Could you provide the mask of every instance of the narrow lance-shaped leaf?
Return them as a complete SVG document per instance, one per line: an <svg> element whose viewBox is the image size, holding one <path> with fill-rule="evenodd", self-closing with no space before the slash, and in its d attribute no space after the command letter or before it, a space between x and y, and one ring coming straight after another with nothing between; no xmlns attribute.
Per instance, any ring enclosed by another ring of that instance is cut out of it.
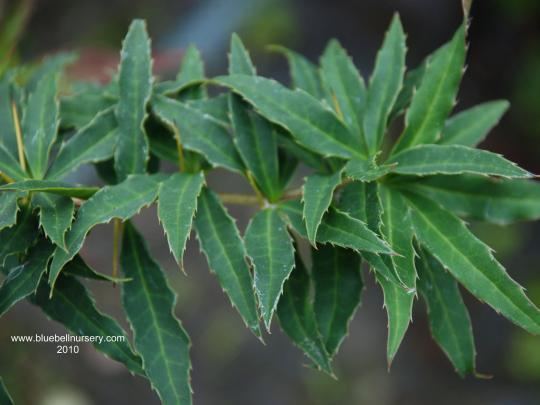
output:
<svg viewBox="0 0 540 405"><path fill-rule="evenodd" d="M419 274L419 289L426 302L431 332L435 340L446 354L458 372L462 377L467 374L475 372L475 348L471 322L468 311L464 303L456 281L433 256L421 249L420 256L416 261Z"/></svg>
<svg viewBox="0 0 540 405"><path fill-rule="evenodd" d="M34 178L38 179L43 178L48 165L49 157L50 152L56 138L59 124L59 104L57 98L57 89L58 75L55 73L51 73L44 76L38 83L34 92L30 96L24 114L22 122L22 130L25 148L25 151L29 166Z"/></svg>
<svg viewBox="0 0 540 405"><path fill-rule="evenodd" d="M324 340L327 351L331 357L337 352L341 343L348 333L349 324L360 303L363 284L360 267L361 263L360 256L352 250L326 245L312 251L313 264L312 269L312 275L315 285L314 309L319 330Z"/></svg>
<svg viewBox="0 0 540 405"><path fill-rule="evenodd" d="M122 268L125 276L131 278L130 282L122 284L122 302L134 335L134 345L136 350L142 358L143 368L151 383L164 404L176 404L180 405L191 404L190 369L189 351L190 343L189 338L180 322L174 315L176 296L168 284L165 275L159 265L151 258L142 237L131 224L127 223L124 232L121 257Z"/></svg>
<svg viewBox="0 0 540 405"><path fill-rule="evenodd" d="M391 169L394 173L417 175L448 174L447 175L466 173L489 175L511 178L526 178L533 177L533 175L515 164L505 159L500 155L488 151L475 149L459 145L419 145L404 151L393 156L387 163L396 165Z"/></svg>
<svg viewBox="0 0 540 405"><path fill-rule="evenodd" d="M403 80L405 69L405 61L406 49L405 36L401 22L398 15L396 13L387 33L381 49L378 54L370 82L365 110L363 125L365 139L371 155L376 153L381 144L388 121L389 116L400 91L403 85Z"/></svg>
<svg viewBox="0 0 540 405"><path fill-rule="evenodd" d="M370 229L378 235L382 237L382 222L383 206L381 201L379 185L375 182L365 183L363 188L357 196L358 200L365 200L360 203L365 211L363 216L358 217L358 219L365 221L369 229ZM387 282L385 283L381 282L381 285L392 284L399 290L406 288L404 283L392 258L369 252L362 252L362 256L369 264L377 274L377 280L382 280Z"/></svg>
<svg viewBox="0 0 540 405"><path fill-rule="evenodd" d="M47 179L60 179L71 173L81 165L87 163L93 163L103 161L112 157L118 134L116 117L113 109L109 109L100 113L85 126L66 142L62 146L53 163L47 173Z"/></svg>
<svg viewBox="0 0 540 405"><path fill-rule="evenodd" d="M287 58L292 82L292 87L295 88L302 89L315 98L319 100L323 98L323 92L321 78L317 66L298 53L284 47L276 45L271 45L269 49L283 54Z"/></svg>
<svg viewBox="0 0 540 405"><path fill-rule="evenodd" d="M174 95L180 93L189 93L189 97L181 97L192 99L201 99L206 97L206 92L204 88L201 84L205 78L204 65L200 51L193 45L189 45L183 54L180 69L175 80L159 82L155 85L154 90L155 94Z"/></svg>
<svg viewBox="0 0 540 405"><path fill-rule="evenodd" d="M320 243L327 243L359 251L367 251L375 253L389 254L393 253L392 249L361 221L352 217L348 214L331 207L321 223L318 230L316 241ZM299 234L303 237L307 238L305 224L302 219L302 207L300 201L290 201L279 205L280 211L284 213L289 225Z"/></svg>
<svg viewBox="0 0 540 405"><path fill-rule="evenodd" d="M374 270L377 281L382 287L384 295L384 304L388 317L388 330L387 359L390 366L397 352L410 323L412 315L412 307L415 295L404 287L405 281L414 286L415 271L413 266L414 256L412 249L412 237L407 238L406 235L412 235L411 225L407 218L407 211L402 208L399 200L394 203L398 207L389 207L392 203L384 189L373 183L355 182L347 185L344 189L339 202L339 207L347 211L353 216L366 222L371 229L386 236L390 235L391 246L403 255L389 257L362 251L362 256ZM398 229L401 225L404 229ZM385 223L383 228L383 219Z"/></svg>
<svg viewBox="0 0 540 405"><path fill-rule="evenodd" d="M337 208L343 210L354 218L359 220L366 224L369 229L380 236L381 216L382 209L378 191L378 185L374 182L353 182L345 186L336 205ZM360 255L367 261L371 268L383 278L389 282L397 285L402 289L402 283L397 273L392 261L388 258L372 252L364 251Z"/></svg>
<svg viewBox="0 0 540 405"><path fill-rule="evenodd" d="M5 405L13 405L13 400L10 395L5 386L2 378L0 376L0 403L4 404Z"/></svg>
<svg viewBox="0 0 540 405"><path fill-rule="evenodd" d="M278 317L281 328L289 337L293 342L297 346L310 358L318 368L333 376L330 361L330 357L326 351L325 344L318 330L312 302L310 296L310 291L311 281L308 273L300 257L296 254L296 259L295 268L286 282L283 289L283 295L279 302L276 312Z"/></svg>
<svg viewBox="0 0 540 405"><path fill-rule="evenodd" d="M98 336L104 339L100 341L93 342L94 348L108 357L125 365L130 372L144 376L140 358L133 351L128 342L127 334L113 318L100 312L95 304L94 299L86 287L73 277L61 275L57 283L54 296L50 298L50 290L46 280L42 280L34 297L30 301L40 307L48 317L62 324L67 330L76 335L83 336ZM106 337L124 337L108 342Z"/></svg>
<svg viewBox="0 0 540 405"><path fill-rule="evenodd" d="M418 144L432 143L437 140L444 126L445 120L453 107L463 71L466 50L465 41L465 23L458 30L451 41L436 51L428 61L421 83L414 95L405 119L406 125L405 130L394 147L394 154Z"/></svg>
<svg viewBox="0 0 540 405"><path fill-rule="evenodd" d="M508 179L488 178L481 176L464 175L456 176L441 176L430 177L409 183L403 183L409 190L414 191L430 198L458 215L503 225L519 221L540 219L540 186L538 182L526 180L518 181Z"/></svg>
<svg viewBox="0 0 540 405"><path fill-rule="evenodd" d="M242 96L268 119L284 127L305 147L326 156L335 156L347 158L354 156L363 157L360 147L360 138L352 137L350 133L334 113L330 111L317 100L302 90L289 90L274 80L243 75L219 76L215 82L231 89Z"/></svg>
<svg viewBox="0 0 540 405"><path fill-rule="evenodd" d="M197 200L204 183L204 178L202 173L195 174L181 173L174 174L160 185L158 201L158 214L168 239L169 247L179 265L182 266L182 260L187 240L191 231L193 218L197 207Z"/></svg>
<svg viewBox="0 0 540 405"><path fill-rule="evenodd" d="M46 234L53 243L60 247L65 248L65 234L71 225L74 215L74 203L72 199L68 197L55 195L47 193L40 193L34 196L32 203L40 209L40 224Z"/></svg>
<svg viewBox="0 0 540 405"><path fill-rule="evenodd" d="M24 252L34 243L36 236L37 222L29 209L24 209L19 212L17 218L17 224L9 228L6 228L0 231L0 267L2 267L9 256Z"/></svg>
<svg viewBox="0 0 540 405"><path fill-rule="evenodd" d="M66 250L57 247L52 261L49 273L49 282L52 288L60 272L66 263L70 261L81 248L87 234L94 225L108 222L114 218L125 220L138 213L140 209L152 203L157 197L160 177L144 175L133 175L119 185L104 187L82 205L72 226L66 237Z"/></svg>
<svg viewBox="0 0 540 405"><path fill-rule="evenodd" d="M485 103L466 110L452 117L446 121L439 144L456 144L473 147L477 145L484 140L487 134L499 121L509 107L509 103L504 100L499 100Z"/></svg>
<svg viewBox="0 0 540 405"><path fill-rule="evenodd" d="M152 90L152 63L150 51L150 42L144 21L135 19L130 26L128 33L123 43L119 72L119 99L116 111L118 123L118 134L117 143L114 154L115 160L115 169L120 180L125 179L128 174L144 173L149 155L149 149L143 124L147 116L146 107L150 99Z"/></svg>
<svg viewBox="0 0 540 405"><path fill-rule="evenodd" d="M2 122L2 131L0 131L0 143L11 156L17 156L18 148L17 150L17 145L14 119L12 111L12 104L13 99L12 90L14 79L13 74L7 73L0 78L0 122Z"/></svg>
<svg viewBox="0 0 540 405"><path fill-rule="evenodd" d="M156 96L152 102L152 106L155 112L166 124L172 128L179 143L186 148L200 153L211 163L216 166L220 166L238 172L242 172L243 167L231 137L226 128L219 124L207 114L188 105L162 96Z"/></svg>
<svg viewBox="0 0 540 405"><path fill-rule="evenodd" d="M26 262L10 271L0 288L0 317L18 302L36 292L42 276L46 271L49 260L53 252L53 246L45 240L41 240L33 249Z"/></svg>
<svg viewBox="0 0 540 405"><path fill-rule="evenodd" d="M525 295L522 288L509 276L501 265L496 261L488 247L473 235L459 219L430 200L420 196L408 193L407 199L412 209L411 216L417 238L441 263L462 284L474 295L479 299L485 302L513 322L531 333L540 334L540 311Z"/></svg>
<svg viewBox="0 0 540 405"><path fill-rule="evenodd" d="M400 280L404 286L389 282L381 277L376 277L383 290L384 296L384 303L388 316L388 335L387 354L388 364L391 365L412 320L412 310L415 298L416 284L415 252L413 246L413 232L407 205L400 194L392 189L381 186L382 220L381 231L387 241L398 254L390 258L392 267L394 267Z"/></svg>
<svg viewBox="0 0 540 405"><path fill-rule="evenodd" d="M254 269L254 283L263 319L267 329L270 330L271 320L283 290L283 286L294 266L294 251L292 239L288 233L286 225L280 217L276 209L268 208L257 213L251 220L246 230L245 237L246 248Z"/></svg>
<svg viewBox="0 0 540 405"><path fill-rule="evenodd" d="M63 271L63 275L83 278L100 281L104 281L114 283L128 282L130 279L126 278L114 277L98 272L93 269L84 261L80 255L76 255L72 261L68 263Z"/></svg>
<svg viewBox="0 0 540 405"><path fill-rule="evenodd" d="M331 40L327 46L320 60L321 68L321 74L324 85L331 95L331 102L337 114L348 127L353 137L357 140L362 139L362 118L365 106L366 98L366 91L364 81L351 58L342 47L337 40ZM367 154L367 147L362 143L362 151ZM352 144L358 144L355 140Z"/></svg>
<svg viewBox="0 0 540 405"><path fill-rule="evenodd" d="M70 183L51 180L25 180L19 182L11 183L0 187L0 192L5 191L16 193L19 192L41 192L70 197L87 199L94 195L100 188L95 187L81 186L70 184Z"/></svg>
<svg viewBox="0 0 540 405"><path fill-rule="evenodd" d="M5 228L13 226L16 222L17 214L19 210L18 203L17 204L18 199L22 197L22 195L18 193L9 193L5 192L0 194L0 231Z"/></svg>
<svg viewBox="0 0 540 405"><path fill-rule="evenodd" d="M229 297L232 303L237 309L246 324L256 335L260 336L259 320L251 276L246 260L245 248L235 223L220 202L217 196L208 189L203 189L199 197L197 214L194 223L201 248L207 259L210 269L217 275L220 285Z"/></svg>
<svg viewBox="0 0 540 405"><path fill-rule="evenodd" d="M338 171L332 175L326 175L314 174L307 177L303 186L303 200L304 204L303 211L303 217L305 221L308 238L311 244L315 246L317 231L325 213L328 209L332 201L334 191L341 181L342 172Z"/></svg>
<svg viewBox="0 0 540 405"><path fill-rule="evenodd" d="M388 122L391 122L403 113L409 106L413 96L422 81L425 71L427 63L427 58L420 65L406 73L401 90L395 102L389 117Z"/></svg>
<svg viewBox="0 0 540 405"><path fill-rule="evenodd" d="M249 171L251 172L258 186L262 192L270 201L274 201L280 197L281 191L279 175L279 168L277 142L277 136L272 124L254 112L248 110L252 108L246 105L239 97L232 95L229 100L230 111L234 134L234 140L241 157Z"/></svg>
<svg viewBox="0 0 540 405"><path fill-rule="evenodd" d="M231 74L256 75L256 69L253 64L249 54L247 50L241 40L239 36L234 32L231 37L229 57L229 64L228 73Z"/></svg>

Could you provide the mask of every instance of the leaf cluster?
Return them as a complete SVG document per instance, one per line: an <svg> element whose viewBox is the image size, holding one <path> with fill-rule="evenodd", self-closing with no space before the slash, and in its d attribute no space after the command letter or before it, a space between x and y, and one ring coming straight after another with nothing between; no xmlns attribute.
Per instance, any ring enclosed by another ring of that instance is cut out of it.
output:
<svg viewBox="0 0 540 405"><path fill-rule="evenodd" d="M509 107L507 101L492 101L452 115L466 59L466 23L459 27L452 39L427 57L418 68L406 70L406 38L399 17L394 17L379 51L369 81L365 81L347 53L335 39L329 42L317 65L293 51L280 47L271 48L288 58L291 86L260 76L239 37L232 35L228 74L207 79L200 53L193 47L187 48L176 78L160 82L153 76L150 40L143 21L134 20L123 43L118 71L108 85L77 83L66 96L59 91L62 68L73 59L71 55L56 55L34 69L24 82L14 69L0 77L0 265L5 278L0 288L0 315L25 298L75 334L128 335L114 318L100 312L81 279L93 279L120 284L124 310L133 332L133 342L108 342L95 348L149 380L164 404L191 404L189 337L174 312L176 296L159 264L151 257L143 237L130 221L142 208L155 204L173 256L181 267L189 234L194 231L210 268L247 327L261 340L276 316L282 329L316 367L332 375L332 364L361 300L364 268L371 270L383 291L388 320L388 359L391 363L410 324L417 296L424 298L433 337L460 375L476 373L474 341L470 319L459 285L518 326L533 334L540 334L540 312L484 244L469 229L463 218L503 224L540 218L540 188L532 174L499 155L476 147ZM115 247L123 277L105 275L89 267L79 253L87 235L97 224L115 222ZM218 194L206 184L207 173L219 168L236 173L252 186L253 195ZM242 234L225 206L229 204L252 204L259 207ZM73 175L82 165L92 165L106 184L102 187L73 184ZM300 167L310 168L301 188L291 188ZM173 173L159 168L162 162L172 162L178 169ZM300 253L302 243L310 257Z"/></svg>

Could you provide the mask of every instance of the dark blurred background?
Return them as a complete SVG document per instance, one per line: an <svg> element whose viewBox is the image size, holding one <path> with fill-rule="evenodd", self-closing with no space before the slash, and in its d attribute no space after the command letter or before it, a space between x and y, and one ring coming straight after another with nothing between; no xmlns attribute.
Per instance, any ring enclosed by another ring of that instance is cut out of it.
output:
<svg viewBox="0 0 540 405"><path fill-rule="evenodd" d="M152 251L164 266L178 294L177 311L192 339L194 404L276 405L384 404L540 404L540 339L526 334L465 293L471 314L478 351L478 371L493 375L492 379L459 378L429 335L423 302L417 300L413 323L389 373L385 359L386 321L381 292L370 275L366 274L367 290L335 365L337 381L304 366L306 359L274 326L263 347L247 330L217 285L192 237L185 263L187 277L180 272L169 253L154 211L148 208L135 221L149 239ZM408 35L408 67L414 67L423 57L448 40L462 19L461 0L366 0L360 1L286 0L92 0L35 0L17 49L21 62L34 62L58 50L78 50L82 61L69 71L72 79L104 78L116 64L121 41L132 18L146 18L153 41L157 73L164 77L175 73L184 47L193 42L203 51L209 75L225 72L228 38L234 30L242 36L262 74L288 81L287 66L280 56L266 51L266 45L278 43L290 47L316 61L328 39L336 36L349 51L365 78L369 77L374 58L393 13L399 11ZM540 173L540 0L478 0L473 4L468 65L456 110L496 98L510 99L512 108L483 146L515 161L532 172ZM144 380L129 375L122 367L98 354L91 346L82 346L80 355L56 355L53 344L12 344L8 336L41 333L64 333L62 327L50 321L28 304L20 304L0 322L0 372L18 403L44 405L133 404L158 404L157 398ZM514 279L525 285L534 301L540 305L540 223L501 227L473 224L474 232L494 248ZM110 272L111 227L101 225L90 236L83 253L88 262L103 272ZM98 283L89 285L97 296L98 306L124 323L120 309L119 289ZM237 180L217 173L209 182L217 188L234 186L247 191ZM0 1L0 24L4 24L7 12L22 1ZM230 207L242 230L251 211ZM84 182L96 181L91 174L85 174Z"/></svg>

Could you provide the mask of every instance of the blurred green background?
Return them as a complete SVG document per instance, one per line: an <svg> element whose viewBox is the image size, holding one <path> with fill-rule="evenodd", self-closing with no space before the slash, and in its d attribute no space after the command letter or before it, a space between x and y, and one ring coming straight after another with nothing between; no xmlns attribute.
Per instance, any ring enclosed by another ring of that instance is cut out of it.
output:
<svg viewBox="0 0 540 405"><path fill-rule="evenodd" d="M413 323L389 373L385 360L386 320L381 293L369 274L362 304L336 362L337 382L305 366L305 357L274 327L264 347L247 331L210 273L194 239L189 242L185 277L176 267L152 209L147 209L135 221L149 238L152 251L165 267L179 296L177 311L192 339L194 404L274 405L387 404L540 404L540 338L527 335L466 294L466 300L471 313L478 350L478 371L494 376L490 379L460 379L430 338L422 302L417 302ZM287 66L279 55L267 52L266 45L278 43L290 47L316 61L329 38L337 37L348 50L367 79L376 53L393 13L399 11L408 35L408 66L414 67L424 56L450 38L462 19L460 0L309 0L184 0L0 1L0 32L9 31L10 14L21 4L28 5L28 13L20 15L26 24L12 56L28 64L60 50L78 50L82 58L69 72L69 78L105 80L116 66L121 41L132 18L146 18L153 41L156 73L163 77L174 74L185 46L194 42L204 53L209 75L224 72L229 35L235 30L244 38L261 73L287 82ZM533 172L540 173L540 0L477 0L473 6L468 65L456 110L496 98L509 99L513 107L482 146L502 154ZM158 400L144 380L129 375L122 367L96 353L91 346L82 346L80 355L56 355L53 344L29 345L11 343L10 336L40 333L64 333L63 329L28 304L21 304L0 321L0 372L18 403L44 405L131 404L158 404ZM540 223L501 227L473 224L476 234L492 246L513 277L527 288L534 301L540 304ZM93 231L82 253L90 264L103 271L110 271L111 227L102 226ZM126 326L119 307L119 289L91 283L101 309L116 316ZM217 190L235 187L245 191L235 178L216 173L209 181ZM242 230L251 212L231 206ZM81 173L81 182L96 182L94 173ZM14 44L0 41L0 47Z"/></svg>

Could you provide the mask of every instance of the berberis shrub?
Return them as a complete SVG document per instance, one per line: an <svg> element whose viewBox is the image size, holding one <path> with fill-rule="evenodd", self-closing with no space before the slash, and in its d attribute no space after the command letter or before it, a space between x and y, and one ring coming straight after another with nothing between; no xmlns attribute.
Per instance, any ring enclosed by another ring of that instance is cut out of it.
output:
<svg viewBox="0 0 540 405"><path fill-rule="evenodd" d="M16 68L2 76L0 87L0 167L2 182L0 197L0 258L5 279L0 289L0 315L25 298L76 335L127 335L115 320L99 311L82 280L90 278L118 284L134 341L97 344L96 349L148 379L164 404L191 404L189 337L174 313L175 295L158 263L150 256L143 237L129 220L144 207L155 204L173 256L181 267L187 238L193 230L212 271L246 325L260 340L274 318L315 367L332 375L332 363L362 297L362 263L369 267L383 291L388 320L388 362L392 361L409 326L416 297L421 296L428 312L432 335L460 375L475 374L475 352L471 322L458 285L526 331L540 334L540 312L494 257L490 248L471 233L462 217L501 224L540 218L540 188L532 174L497 154L476 148L508 107L507 101L492 101L451 116L465 63L467 23L459 27L451 40L426 58L417 69L406 71L405 35L397 15L387 32L369 81L365 82L345 50L334 40L329 42L317 66L291 50L273 47L288 59L292 78L291 88L259 75L238 36L232 36L227 75L207 79L199 52L193 46L186 50L177 78L162 82L153 78L149 38L143 21L134 21L124 41L118 73L108 85L77 83L67 97L58 95L59 76L70 55L61 55L48 59L23 80ZM89 267L78 253L93 226L114 222L115 257L124 274L108 276ZM214 192L204 182L208 173L218 167L244 176L254 190L251 196ZM78 167L94 164L106 187L79 186L65 181ZM229 204L251 204L259 207L242 236L225 206ZM311 169L301 188L288 187L300 166ZM160 161L173 161L178 167L176 174L159 171Z"/></svg>

